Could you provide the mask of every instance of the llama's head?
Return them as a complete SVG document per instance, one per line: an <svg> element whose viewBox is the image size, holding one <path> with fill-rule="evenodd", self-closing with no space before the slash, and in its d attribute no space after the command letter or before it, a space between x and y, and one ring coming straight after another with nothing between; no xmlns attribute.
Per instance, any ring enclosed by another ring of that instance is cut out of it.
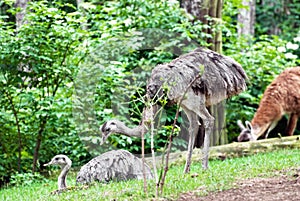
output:
<svg viewBox="0 0 300 201"><path fill-rule="evenodd" d="M245 122L245 127L243 124L241 120L240 121L239 119L237 123L241 130L240 135L238 137L238 142L252 141L256 140L255 139L252 133L250 133L254 131L253 130L251 123L248 121Z"/></svg>

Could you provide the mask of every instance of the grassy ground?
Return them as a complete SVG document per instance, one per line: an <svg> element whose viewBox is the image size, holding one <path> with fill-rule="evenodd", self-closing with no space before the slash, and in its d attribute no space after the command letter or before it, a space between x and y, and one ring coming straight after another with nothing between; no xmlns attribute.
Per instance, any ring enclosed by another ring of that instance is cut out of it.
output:
<svg viewBox="0 0 300 201"><path fill-rule="evenodd" d="M300 158L299 160L300 151L298 148L293 150L283 150L246 157L229 159L222 161L217 160L209 162L209 170L203 171L199 162L193 162L191 170L191 174L186 175L182 174L183 170L183 166L172 166L168 173L164 191L164 198L171 199L176 199L182 193L193 190L200 189L198 194L203 195L210 191L223 190L232 188L237 180L258 177L273 177L277 170L300 167ZM52 178L48 183L37 183L27 186L19 186L6 188L0 190L0 200L11 201L20 200L91 200L150 200L154 198L155 192L155 186L154 181L148 181L148 196L143 193L143 181L114 182L107 184L96 184L87 189L74 191L65 192L58 195L50 195L50 192L57 188L56 178ZM68 186L75 186L75 177L76 173L71 173L68 178Z"/></svg>

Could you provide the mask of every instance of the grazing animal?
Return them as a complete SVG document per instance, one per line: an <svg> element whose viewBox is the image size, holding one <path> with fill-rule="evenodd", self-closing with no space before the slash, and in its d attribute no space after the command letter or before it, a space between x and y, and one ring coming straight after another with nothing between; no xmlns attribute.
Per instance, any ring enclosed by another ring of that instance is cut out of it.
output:
<svg viewBox="0 0 300 201"><path fill-rule="evenodd" d="M169 104L178 104L182 98L181 106L188 118L190 125L188 130L189 132L188 153L184 171L186 173L190 171L191 158L195 140L199 126L198 117L202 118L205 130L203 166L205 170L208 166L209 142L209 137L214 125L214 117L212 117L206 107L210 105L215 104L231 96L238 94L246 88L246 81L247 77L242 67L235 61L232 58L221 55L213 51L203 48L198 48L191 52L183 55L169 63L158 65L152 70L151 76L147 84L147 88L146 97L150 99L166 96ZM147 126L149 118L155 114L151 107L144 108L142 120L140 125L134 128L128 128L123 122L116 120L111 120L104 123L100 128L102 135L102 143L106 140L109 135L113 133L122 134L129 136L141 137L142 132L147 132ZM168 90L163 91L166 85Z"/></svg>
<svg viewBox="0 0 300 201"><path fill-rule="evenodd" d="M288 114L289 118L287 127L284 133L289 136L293 135L300 113L300 67L294 67L292 68L288 68L281 73L278 77L273 80L271 84L267 87L264 93L256 113L251 121L251 123L248 121L245 122L246 126L243 125L241 121L238 121L238 125L242 131L238 137L238 142L247 141L252 141L256 140L261 136L265 134L265 139L273 128L274 129L278 122L284 114Z"/></svg>
<svg viewBox="0 0 300 201"><path fill-rule="evenodd" d="M94 181L103 182L108 182L112 180L118 181L132 179L143 179L143 164L142 160L138 158L129 152L125 150L112 150L92 159L88 163L81 167L81 168L77 175L76 183L86 184L90 183ZM45 166L54 165L60 165L62 170L58 178L58 189L59 191L67 189L66 178L68 173L71 167L72 161L65 155L55 155L49 163L43 165ZM150 167L145 164L145 172L147 180L153 178Z"/></svg>

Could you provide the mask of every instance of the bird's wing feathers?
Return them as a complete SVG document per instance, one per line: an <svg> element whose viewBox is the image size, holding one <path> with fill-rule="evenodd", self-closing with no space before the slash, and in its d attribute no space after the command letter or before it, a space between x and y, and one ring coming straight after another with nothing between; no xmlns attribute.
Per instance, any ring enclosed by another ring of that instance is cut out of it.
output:
<svg viewBox="0 0 300 201"><path fill-rule="evenodd" d="M93 159L81 168L77 176L76 181L80 183L89 183L93 181L107 182L111 180L118 180L139 179L143 178L142 165L142 161L129 152L124 150L114 150L105 153ZM145 163L145 167L147 178L152 178L152 174L150 169Z"/></svg>
<svg viewBox="0 0 300 201"><path fill-rule="evenodd" d="M199 73L202 75L191 87L195 94L205 94L207 100L212 104L214 104L229 97L237 94L246 89L246 81L247 77L241 65L231 58L203 48L197 48L197 49L187 54L181 56L169 63L156 66L152 72L151 78L148 82L162 82L163 79L169 85L170 89L167 97L171 100L181 97L189 84Z"/></svg>

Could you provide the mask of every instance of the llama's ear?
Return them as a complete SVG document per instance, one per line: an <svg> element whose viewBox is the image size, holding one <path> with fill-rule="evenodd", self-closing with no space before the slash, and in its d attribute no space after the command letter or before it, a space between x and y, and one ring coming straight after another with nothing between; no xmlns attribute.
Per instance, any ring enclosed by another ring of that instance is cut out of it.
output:
<svg viewBox="0 0 300 201"><path fill-rule="evenodd" d="M244 131L242 130L246 129L241 120L238 120L237 123L241 130Z"/></svg>
<svg viewBox="0 0 300 201"><path fill-rule="evenodd" d="M250 122L249 121L245 121L245 126L246 124L247 129L252 130L252 126Z"/></svg>

